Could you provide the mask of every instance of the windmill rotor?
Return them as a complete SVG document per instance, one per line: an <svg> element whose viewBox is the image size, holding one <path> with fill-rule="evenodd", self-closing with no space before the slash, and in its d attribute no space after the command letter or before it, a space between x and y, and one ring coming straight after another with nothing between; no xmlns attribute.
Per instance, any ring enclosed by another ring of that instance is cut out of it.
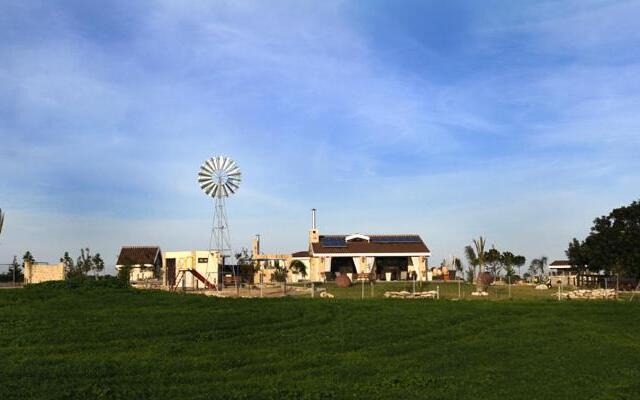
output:
<svg viewBox="0 0 640 400"><path fill-rule="evenodd" d="M228 197L236 192L239 188L241 180L241 174L240 170L236 164L231 158L223 156L217 156L206 160L201 166L198 175L198 183L205 194L214 198Z"/></svg>

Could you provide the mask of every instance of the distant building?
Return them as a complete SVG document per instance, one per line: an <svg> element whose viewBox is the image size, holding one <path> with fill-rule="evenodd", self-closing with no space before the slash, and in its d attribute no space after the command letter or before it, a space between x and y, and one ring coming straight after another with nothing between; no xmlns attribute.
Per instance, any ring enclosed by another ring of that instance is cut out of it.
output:
<svg viewBox="0 0 640 400"><path fill-rule="evenodd" d="M130 267L130 281L134 282L161 279L162 275L162 253L159 246L123 246L120 251L117 261L116 270L120 271L125 266Z"/></svg>
<svg viewBox="0 0 640 400"><path fill-rule="evenodd" d="M163 269L163 284L169 288L198 289L213 289L223 281L223 259L219 251L195 250L190 251L173 251L165 253Z"/></svg>
<svg viewBox="0 0 640 400"><path fill-rule="evenodd" d="M578 271L576 267L572 266L569 260L555 260L548 266L551 283L552 286L556 286L561 284L565 286L577 286L577 279Z"/></svg>
<svg viewBox="0 0 640 400"><path fill-rule="evenodd" d="M312 221L312 228L309 233L309 250L289 254L261 254L260 249L260 236L256 237L253 246L253 259L262 264L264 270L268 270L274 261L282 262L287 267L295 260L302 262L307 268L306 280L319 281L331 280L340 274L347 274L353 281L357 274L366 274L380 280L402 280L409 279L413 276L418 280L426 280L427 272L428 258L431 254L427 246L420 236L415 234L394 234L372 235L355 234L345 235L320 235L316 225L316 218L314 209Z"/></svg>

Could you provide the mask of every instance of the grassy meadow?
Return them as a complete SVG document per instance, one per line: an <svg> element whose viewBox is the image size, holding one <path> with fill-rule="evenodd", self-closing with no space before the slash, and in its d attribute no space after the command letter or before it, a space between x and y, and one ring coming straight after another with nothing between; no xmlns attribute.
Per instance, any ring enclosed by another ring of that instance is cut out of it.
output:
<svg viewBox="0 0 640 400"><path fill-rule="evenodd" d="M111 288L70 289L34 288L0 290L0 399L50 398L55 399L169 399L190 398L271 399L414 398L437 399L635 399L640 398L640 303L633 302L480 301L356 299L221 299L202 296ZM358 297L357 287L344 291L344 297Z"/></svg>

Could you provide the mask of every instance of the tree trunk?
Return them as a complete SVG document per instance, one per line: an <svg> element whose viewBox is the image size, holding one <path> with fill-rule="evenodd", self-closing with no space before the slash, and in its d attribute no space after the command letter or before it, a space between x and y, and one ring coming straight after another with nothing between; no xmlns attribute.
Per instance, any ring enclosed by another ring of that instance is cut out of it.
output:
<svg viewBox="0 0 640 400"><path fill-rule="evenodd" d="M479 265L478 269L479 271L476 277L476 290L477 292L481 292L484 291L484 284L481 278L482 273L483 275L484 270L482 265Z"/></svg>

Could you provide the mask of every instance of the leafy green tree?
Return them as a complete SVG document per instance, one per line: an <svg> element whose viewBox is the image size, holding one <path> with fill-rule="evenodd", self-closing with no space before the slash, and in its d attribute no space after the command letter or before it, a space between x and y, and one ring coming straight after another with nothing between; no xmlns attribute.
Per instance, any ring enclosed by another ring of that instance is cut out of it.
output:
<svg viewBox="0 0 640 400"><path fill-rule="evenodd" d="M521 275L521 267L525 265L526 263L526 259L525 257L521 255L518 255L513 258L513 265L518 268L518 275Z"/></svg>
<svg viewBox="0 0 640 400"><path fill-rule="evenodd" d="M24 277L22 267L18 261L17 256L14 256L12 262L9 266L7 272L0 274L0 282L14 282L14 283L22 281Z"/></svg>
<svg viewBox="0 0 640 400"><path fill-rule="evenodd" d="M93 258L90 253L90 248L81 249L81 255L77 258L76 265L77 269L80 271L81 275L86 276L89 272L93 270L94 267L93 262Z"/></svg>
<svg viewBox="0 0 640 400"><path fill-rule="evenodd" d="M501 272L502 268L502 257L500 252L496 248L492 246L490 250L486 252L485 258L488 266L489 271L495 276L499 276Z"/></svg>
<svg viewBox="0 0 640 400"><path fill-rule="evenodd" d="M7 275L8 274L11 278L11 280L15 283L23 280L24 278L23 270L20 264L18 263L17 256L14 256L12 262L9 267Z"/></svg>
<svg viewBox="0 0 640 400"><path fill-rule="evenodd" d="M575 238L570 242L566 254L572 265L580 269L596 272L601 271L608 273L617 273L630 278L640 279L640 218L640 201L634 201L630 205L617 208L607 215L595 219L589 234L582 242Z"/></svg>
<svg viewBox="0 0 640 400"><path fill-rule="evenodd" d="M24 270L25 263L28 262L33 264L34 262L35 264L35 259L33 255L32 255L30 251L26 251L22 258L23 260L22 267Z"/></svg>
<svg viewBox="0 0 640 400"><path fill-rule="evenodd" d="M257 269L257 263L253 261L246 248L242 248L241 252L235 253L235 257L239 268L239 273L241 277L244 282L253 282L255 272Z"/></svg>
<svg viewBox="0 0 640 400"><path fill-rule="evenodd" d="M104 265L105 267L104 261L101 257L100 253L96 253L92 258L92 263L93 269L97 278L102 271L104 270Z"/></svg>
<svg viewBox="0 0 640 400"><path fill-rule="evenodd" d="M526 260L524 256L519 255L515 255L511 252L507 251L502 253L501 262L504 267L505 271L505 276L514 280L520 273L520 267L525 264ZM516 275L515 267L518 267L518 275Z"/></svg>
<svg viewBox="0 0 640 400"><path fill-rule="evenodd" d="M65 276L69 276L69 275L74 273L75 271L75 265L73 260L68 251L65 251L64 255L60 258L60 262L64 264L65 274Z"/></svg>
<svg viewBox="0 0 640 400"><path fill-rule="evenodd" d="M300 274L303 278L307 276L307 270L306 266L302 261L298 260L293 260L289 266L289 270L293 272L293 273Z"/></svg>
<svg viewBox="0 0 640 400"><path fill-rule="evenodd" d="M545 256L541 256L543 257L537 258L532 260L530 265L529 270L532 276L538 276L540 279L544 275L546 266L547 266L548 258Z"/></svg>

